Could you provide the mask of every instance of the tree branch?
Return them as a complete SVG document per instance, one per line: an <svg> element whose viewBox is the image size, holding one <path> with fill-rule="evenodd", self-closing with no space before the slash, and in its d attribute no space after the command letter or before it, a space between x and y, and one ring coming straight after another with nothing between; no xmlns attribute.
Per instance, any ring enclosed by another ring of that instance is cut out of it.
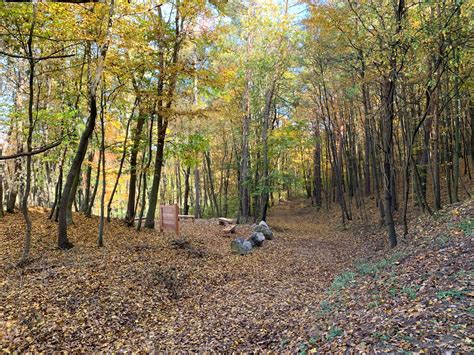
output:
<svg viewBox="0 0 474 355"><path fill-rule="evenodd" d="M40 61L50 59L54 59L70 57L74 56L75 54L56 55L52 55L41 57L33 57L21 55L5 52L0 50L0 54L4 55L9 57L22 59L33 60L37 62Z"/></svg>
<svg viewBox="0 0 474 355"><path fill-rule="evenodd" d="M31 156L42 153L60 145L62 141L62 139L60 140L45 146L38 148L30 150L32 151L26 152L21 152L16 154L5 156L0 156L0 160L7 160L14 159L20 157L27 156Z"/></svg>

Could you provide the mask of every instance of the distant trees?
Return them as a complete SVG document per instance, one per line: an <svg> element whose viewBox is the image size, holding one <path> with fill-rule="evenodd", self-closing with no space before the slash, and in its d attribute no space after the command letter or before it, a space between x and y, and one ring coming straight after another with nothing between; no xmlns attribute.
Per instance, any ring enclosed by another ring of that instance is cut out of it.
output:
<svg viewBox="0 0 474 355"><path fill-rule="evenodd" d="M472 135L467 111L460 115L459 102L468 100L467 86L460 90L461 77L468 78L473 67L467 61L463 63L460 58L469 59L466 47L469 29L473 24L467 20L472 11L459 1L422 3L413 3L402 0L392 1L383 6L374 7L371 3L350 1L324 5L310 4L312 15L307 23L310 36L307 42L308 59L318 76L309 75L318 105L318 115L325 126L328 139L338 134L335 151L340 150L339 158L333 153L335 182L338 189L348 193L350 207L352 196L356 197L357 208L361 206L360 194L368 195L375 194L375 200L380 212L380 220L386 227L391 247L397 244L393 213L403 204L402 220L404 227L404 234L408 234L407 217L410 190L414 191L411 200L423 210L430 213L441 208L441 169L445 170L444 186L448 193L448 202L455 202L459 193L459 187L463 180L459 173L463 157L466 174L471 168L460 146L461 131ZM337 199L343 211L347 209L339 191ZM331 116L340 116L338 124L331 122ZM342 212L342 223L349 214ZM338 180L341 171L346 177ZM462 124L458 117L466 117ZM343 165L341 170L337 165L338 161ZM402 199L398 194L402 190ZM323 102L318 98L323 95Z"/></svg>
<svg viewBox="0 0 474 355"><path fill-rule="evenodd" d="M73 211L101 215L97 244L102 245L104 232L112 216L121 218L130 226L153 228L159 203L180 203L182 213L198 217L235 216L241 224L266 218L271 206L285 199L308 198L317 209L339 206L342 225L355 218L367 221L373 207L381 224L386 227L390 246L397 245L396 223L402 222L404 235L408 233L408 210L413 206L428 214L469 195L474 144L472 101L469 89L473 59L467 45L472 30L471 9L459 0L417 3L395 0L376 6L369 2L338 1L326 4L306 0L298 17L288 3L258 2L199 3L179 1L72 5L41 2L33 6L0 3L0 72L5 119L0 120L0 211L12 212L19 201L26 225L24 261L28 254L31 226L28 205L51 207L50 218L58 221L58 247L65 249L73 246L67 234Z"/></svg>

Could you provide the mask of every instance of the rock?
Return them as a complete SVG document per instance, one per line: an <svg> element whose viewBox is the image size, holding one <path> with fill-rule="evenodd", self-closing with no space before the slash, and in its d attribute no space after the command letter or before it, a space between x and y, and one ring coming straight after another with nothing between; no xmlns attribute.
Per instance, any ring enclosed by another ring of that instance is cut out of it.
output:
<svg viewBox="0 0 474 355"><path fill-rule="evenodd" d="M259 225L263 226L268 229L270 229L270 228L266 222L262 220L259 224Z"/></svg>
<svg viewBox="0 0 474 355"><path fill-rule="evenodd" d="M252 247L252 248L256 246L255 242L251 237L246 240L251 243Z"/></svg>
<svg viewBox="0 0 474 355"><path fill-rule="evenodd" d="M233 253L241 255L245 255L251 251L253 245L251 244L253 243L248 240L244 240L243 238L237 238L231 242L231 249Z"/></svg>
<svg viewBox="0 0 474 355"><path fill-rule="evenodd" d="M254 228L254 232L261 233L265 236L265 239L270 240L274 239L273 238L273 234L271 230L263 225L259 224Z"/></svg>
<svg viewBox="0 0 474 355"><path fill-rule="evenodd" d="M262 246L264 240L266 239L263 233L258 232L254 232L249 239L250 240L252 241L254 245L258 247Z"/></svg>

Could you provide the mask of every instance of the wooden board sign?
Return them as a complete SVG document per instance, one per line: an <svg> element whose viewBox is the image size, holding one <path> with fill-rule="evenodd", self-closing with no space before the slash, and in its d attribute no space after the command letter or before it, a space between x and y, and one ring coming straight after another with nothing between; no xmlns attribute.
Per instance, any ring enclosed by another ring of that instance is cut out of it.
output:
<svg viewBox="0 0 474 355"><path fill-rule="evenodd" d="M160 205L160 232L162 232L166 229L174 230L177 236L179 237L179 208L177 204L172 205Z"/></svg>

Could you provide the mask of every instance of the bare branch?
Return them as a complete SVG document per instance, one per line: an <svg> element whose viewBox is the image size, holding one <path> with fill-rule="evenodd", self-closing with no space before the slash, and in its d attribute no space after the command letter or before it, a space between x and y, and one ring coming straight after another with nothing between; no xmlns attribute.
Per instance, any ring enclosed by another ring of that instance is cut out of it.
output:
<svg viewBox="0 0 474 355"><path fill-rule="evenodd" d="M30 150L32 151L26 152L21 152L16 154L5 156L0 156L0 160L7 160L14 159L19 157L36 155L47 151L55 147L60 145L62 141L62 139L55 142L45 146L38 148Z"/></svg>

